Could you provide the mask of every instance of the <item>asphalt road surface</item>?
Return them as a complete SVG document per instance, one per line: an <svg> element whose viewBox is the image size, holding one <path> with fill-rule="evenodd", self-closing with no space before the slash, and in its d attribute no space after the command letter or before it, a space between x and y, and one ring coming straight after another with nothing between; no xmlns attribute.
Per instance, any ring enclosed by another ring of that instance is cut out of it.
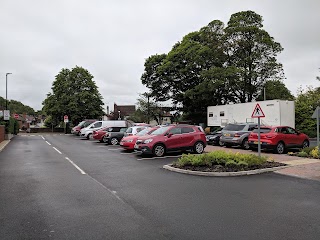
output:
<svg viewBox="0 0 320 240"><path fill-rule="evenodd" d="M164 170L162 166L177 159L176 154L163 158L148 158L122 151L119 146L109 146L70 135L46 135L41 136L17 136L0 154L0 239L140 239L255 239L313 239L318 240L320 235L320 181L305 180L272 173L251 176L233 177L204 177L180 174Z"/></svg>

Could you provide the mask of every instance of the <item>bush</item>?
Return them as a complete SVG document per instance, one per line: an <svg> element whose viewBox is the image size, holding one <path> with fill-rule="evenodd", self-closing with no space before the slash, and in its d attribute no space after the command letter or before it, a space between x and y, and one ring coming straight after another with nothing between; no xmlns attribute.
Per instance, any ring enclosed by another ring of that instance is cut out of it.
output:
<svg viewBox="0 0 320 240"><path fill-rule="evenodd" d="M307 153L309 156L310 152L316 147L307 147L302 149L299 151Z"/></svg>
<svg viewBox="0 0 320 240"><path fill-rule="evenodd" d="M0 123L0 125L5 125L5 133L8 134L17 134L19 130L19 124L17 120L13 118L12 119L11 117L9 121L4 121L3 118L1 118Z"/></svg>
<svg viewBox="0 0 320 240"><path fill-rule="evenodd" d="M317 145L312 151L311 149L310 156L312 156L314 158L319 158L319 148Z"/></svg>
<svg viewBox="0 0 320 240"><path fill-rule="evenodd" d="M228 167L238 167L242 169L248 167L261 165L267 161L267 157L260 157L256 155L252 154L244 154L238 153L226 152L219 150L221 151L216 151L199 155L185 154L172 164L179 167L188 166L206 166L210 167L213 165L220 165Z"/></svg>
<svg viewBox="0 0 320 240"><path fill-rule="evenodd" d="M308 157L309 155L309 154L303 151L300 152L296 155L299 157Z"/></svg>

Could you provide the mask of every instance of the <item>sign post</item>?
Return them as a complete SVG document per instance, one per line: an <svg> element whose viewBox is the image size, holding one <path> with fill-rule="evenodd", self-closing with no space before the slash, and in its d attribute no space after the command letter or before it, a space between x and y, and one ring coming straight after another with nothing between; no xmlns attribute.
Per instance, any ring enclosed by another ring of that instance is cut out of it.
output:
<svg viewBox="0 0 320 240"><path fill-rule="evenodd" d="M65 129L64 127L64 132L66 135L67 131L67 123L69 122L68 117L68 115L64 115L64 120L65 126L64 124Z"/></svg>
<svg viewBox="0 0 320 240"><path fill-rule="evenodd" d="M257 103L255 107L251 117L254 118L258 118L258 155L260 158L261 154L261 150L260 135L260 119L261 117L265 117L265 116L259 104Z"/></svg>
<svg viewBox="0 0 320 240"><path fill-rule="evenodd" d="M4 110L4 120L10 120L10 110Z"/></svg>
<svg viewBox="0 0 320 240"><path fill-rule="evenodd" d="M319 146L319 122L320 112L320 108L318 105L312 116L312 118L316 118L317 120L317 146Z"/></svg>

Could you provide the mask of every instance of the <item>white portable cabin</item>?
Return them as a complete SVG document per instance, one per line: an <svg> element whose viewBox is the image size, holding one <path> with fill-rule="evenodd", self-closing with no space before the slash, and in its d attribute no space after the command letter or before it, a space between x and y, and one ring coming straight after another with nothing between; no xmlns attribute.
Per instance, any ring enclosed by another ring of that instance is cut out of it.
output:
<svg viewBox="0 0 320 240"><path fill-rule="evenodd" d="M295 108L294 101L280 100L266 100L268 101L250 102L246 103L232 104L212 106L208 106L207 111L207 126L219 126L223 127L230 123L236 123L253 122L257 123L257 118L251 118L252 114L257 104L259 104L265 116L260 118L262 125L272 126L281 125L289 126L295 128Z"/></svg>

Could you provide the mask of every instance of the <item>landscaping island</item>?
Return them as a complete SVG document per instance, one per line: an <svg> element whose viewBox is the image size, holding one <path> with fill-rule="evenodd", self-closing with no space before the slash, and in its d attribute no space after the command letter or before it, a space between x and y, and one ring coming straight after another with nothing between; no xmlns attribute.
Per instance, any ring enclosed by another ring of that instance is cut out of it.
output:
<svg viewBox="0 0 320 240"><path fill-rule="evenodd" d="M252 154L248 154L236 153L221 151L215 151L213 152L207 153L199 155L187 154L182 155L178 160L169 165L164 166L165 169L177 172L184 173L199 175L214 176L232 176L245 175L256 174L266 172L275 171L283 168L287 166L286 164L273 161L272 159L262 156L262 157Z"/></svg>

